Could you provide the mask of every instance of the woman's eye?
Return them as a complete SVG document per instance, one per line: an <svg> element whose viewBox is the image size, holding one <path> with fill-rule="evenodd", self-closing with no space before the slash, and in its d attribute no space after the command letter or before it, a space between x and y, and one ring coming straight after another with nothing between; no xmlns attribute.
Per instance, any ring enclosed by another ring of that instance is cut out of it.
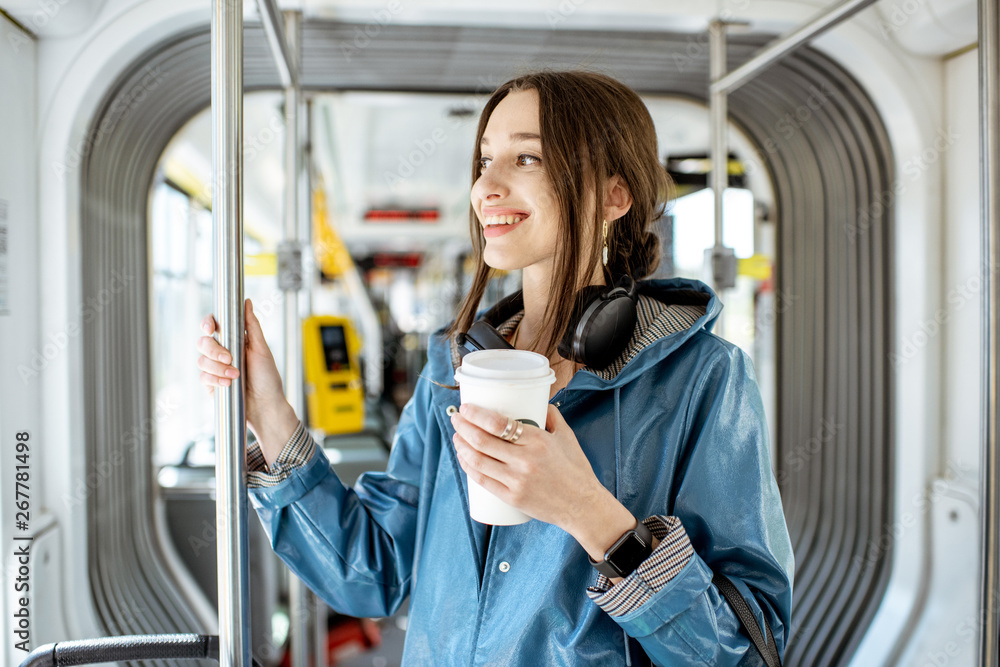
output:
<svg viewBox="0 0 1000 667"><path fill-rule="evenodd" d="M518 156L518 165L525 166L531 164L537 164L541 162L540 158L530 155L526 154L522 154Z"/></svg>
<svg viewBox="0 0 1000 667"><path fill-rule="evenodd" d="M490 158L485 158L485 157L479 159L479 167L480 171L481 171L485 170L491 160Z"/></svg>

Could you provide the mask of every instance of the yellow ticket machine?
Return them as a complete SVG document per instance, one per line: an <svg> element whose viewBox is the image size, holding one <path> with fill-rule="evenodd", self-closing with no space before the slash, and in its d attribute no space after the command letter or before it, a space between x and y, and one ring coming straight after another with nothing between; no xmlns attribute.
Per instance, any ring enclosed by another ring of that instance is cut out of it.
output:
<svg viewBox="0 0 1000 667"><path fill-rule="evenodd" d="M343 317L325 315L310 317L303 321L303 354L305 369L306 391L310 426L321 430L327 434L342 434L362 431L364 422L364 392L359 363L360 341L349 319Z"/></svg>

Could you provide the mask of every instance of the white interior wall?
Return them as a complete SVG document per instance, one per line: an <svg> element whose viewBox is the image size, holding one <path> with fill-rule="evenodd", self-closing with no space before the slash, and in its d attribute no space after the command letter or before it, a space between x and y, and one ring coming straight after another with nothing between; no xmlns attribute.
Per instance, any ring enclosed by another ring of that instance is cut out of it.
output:
<svg viewBox="0 0 1000 667"><path fill-rule="evenodd" d="M13 633L19 627L13 616L22 608L21 599L28 600L30 647L36 647L49 628L60 629L62 617L48 618L38 591L39 568L37 543L14 538L36 537L46 529L46 504L41 493L48 460L57 455L56 448L42 437L40 386L34 374L35 355L62 355L58 340L43 340L39 330L39 275L46 268L36 260L39 240L37 220L36 69L36 42L7 18L0 15L0 89L3 101L0 105L0 272L0 451L0 495L3 511L0 515L0 541L3 545L3 573L0 584L4 613L4 639L0 662L17 665L26 655L15 646L24 639ZM23 461L16 460L16 433L29 432L27 466L28 531L15 527L16 474ZM27 581L23 576L15 550L27 545L29 556Z"/></svg>
<svg viewBox="0 0 1000 667"><path fill-rule="evenodd" d="M973 50L945 61L945 123L948 140L928 149L925 162L938 155L943 166L943 203L941 307L921 328L904 337L903 359L924 345L941 348L941 394L942 414L938 455L933 476L922 497L931 526L931 568L926 609L914 631L914 639L899 663L907 665L943 664L969 666L977 664L980 630L977 620L980 562L979 545L978 480L980 465L981 385L981 250L979 184L978 95L978 50Z"/></svg>

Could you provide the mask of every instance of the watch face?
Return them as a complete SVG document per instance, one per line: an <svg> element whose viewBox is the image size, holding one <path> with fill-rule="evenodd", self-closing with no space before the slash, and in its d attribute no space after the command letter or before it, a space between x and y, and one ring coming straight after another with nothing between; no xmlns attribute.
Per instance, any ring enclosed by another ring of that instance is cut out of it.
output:
<svg viewBox="0 0 1000 667"><path fill-rule="evenodd" d="M625 574L630 574L642 561L646 559L651 551L649 545L643 544L639 538L633 533L629 533L626 538L614 551L610 559L616 569Z"/></svg>

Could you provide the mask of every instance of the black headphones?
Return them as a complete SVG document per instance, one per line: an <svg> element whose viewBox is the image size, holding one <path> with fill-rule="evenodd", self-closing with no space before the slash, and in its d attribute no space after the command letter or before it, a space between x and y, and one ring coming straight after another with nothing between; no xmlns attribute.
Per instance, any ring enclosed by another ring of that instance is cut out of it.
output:
<svg viewBox="0 0 1000 667"><path fill-rule="evenodd" d="M637 320L638 285L626 274L611 287L599 285L585 287L578 292L570 322L557 348L563 357L599 370L607 367L621 354L632 338ZM468 332L458 335L459 352L462 357L469 352L487 349L514 349L495 328L523 309L523 293L518 291L502 300L471 325Z"/></svg>

